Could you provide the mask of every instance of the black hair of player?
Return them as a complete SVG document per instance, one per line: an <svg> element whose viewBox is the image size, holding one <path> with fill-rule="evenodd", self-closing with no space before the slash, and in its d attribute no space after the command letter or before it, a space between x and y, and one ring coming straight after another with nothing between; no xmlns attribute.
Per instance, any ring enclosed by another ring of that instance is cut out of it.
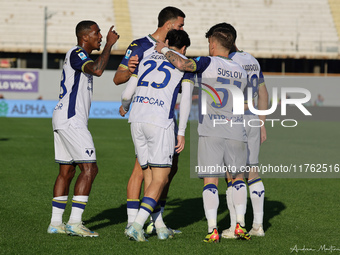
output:
<svg viewBox="0 0 340 255"><path fill-rule="evenodd" d="M229 24L225 22L221 23L219 23L213 26L206 32L205 37L208 38L212 35L215 29L222 28L229 30L230 34L231 32L234 38L234 42L236 41L237 35L236 29L230 24Z"/></svg>
<svg viewBox="0 0 340 255"><path fill-rule="evenodd" d="M178 30L172 29L167 33L166 40L168 40L168 43L170 47L177 47L175 48L180 49L184 46L185 46L188 48L191 44L190 38L189 37L187 33L183 30Z"/></svg>
<svg viewBox="0 0 340 255"><path fill-rule="evenodd" d="M185 18L185 16L184 12L177 8L176 7L168 6L161 10L158 16L158 27L162 27L166 22L173 19L178 19L176 18L181 17Z"/></svg>
<svg viewBox="0 0 340 255"><path fill-rule="evenodd" d="M96 22L89 20L84 20L82 21L77 24L75 32L76 32L76 36L78 37L82 36L82 35L86 30L90 30L92 25L98 24Z"/></svg>
<svg viewBox="0 0 340 255"><path fill-rule="evenodd" d="M231 50L233 46L235 41L233 33L227 28L216 28L210 37L215 39L225 48L229 50Z"/></svg>

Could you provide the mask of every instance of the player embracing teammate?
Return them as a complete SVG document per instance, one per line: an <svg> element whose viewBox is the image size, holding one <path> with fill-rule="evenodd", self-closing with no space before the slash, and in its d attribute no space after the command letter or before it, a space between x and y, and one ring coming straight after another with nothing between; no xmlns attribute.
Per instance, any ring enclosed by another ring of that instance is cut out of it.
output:
<svg viewBox="0 0 340 255"><path fill-rule="evenodd" d="M239 52L235 44L236 36L236 31L230 24L222 23L214 26L206 33L209 43L209 57L200 57L188 60L175 55L168 49L166 44L159 42L156 47L157 51L163 53L171 63L182 71L193 72L197 73L199 87L206 86L224 94L219 105L208 97L206 108L206 115L202 115L202 108L200 113L198 131L199 136L198 155L198 163L205 171L198 174L205 181L202 194L205 214L208 222L208 234L205 238L204 242L219 242L219 235L217 228L217 210L219 205L218 190L218 177L225 177L225 173L219 173L206 171L209 167L218 165L220 169L224 166L231 166L232 171L228 172L227 202L231 220L231 227L222 233L222 237L229 238L238 238L250 240L251 236L245 228L245 217L247 198L247 192L245 180L247 176L254 214L253 228L250 233L257 236L264 236L263 223L264 187L257 170L259 149L260 144L266 140L266 131L264 125L265 116L255 116L248 111L245 116L235 116L232 111L233 97L229 97L228 90L235 86L244 91L246 87L251 89L252 97L254 101L258 97L258 110L267 110L268 96L261 70L257 61L249 53ZM225 125L215 126L213 116L223 117L230 121ZM249 119L259 119L262 124L262 128L252 128L247 125ZM248 65L256 65L256 71L243 69L240 65L244 67ZM245 176L244 169L251 169L250 173ZM240 73L236 76L227 75L229 73ZM237 124L244 123L244 125L232 125L232 121ZM200 101L202 107L202 93L200 93ZM220 82L222 86L215 87ZM224 75L220 70L225 70ZM228 58L233 57L234 61ZM249 107L246 103L245 108Z"/></svg>
<svg viewBox="0 0 340 255"><path fill-rule="evenodd" d="M161 10L158 16L158 28L154 33L133 41L126 50L126 53L115 75L113 80L116 85L121 85L128 81L141 61L147 56L154 52L154 48L157 41L165 41L167 34L170 30L183 30L185 14L179 9L175 7L169 6ZM132 225L137 215L140 205L140 197L142 184L144 180L143 171L136 157L133 170L127 185L127 210L128 222L125 231ZM178 169L178 163L179 153L175 152L172 159L171 171L168 177L168 181L164 188L158 203L157 207L153 210L152 214L158 214L159 210L161 212L160 217L162 217L170 184ZM147 232L150 234L154 233L155 227L152 221ZM178 129L176 120L174 120L174 133L176 139ZM170 230L175 234L182 232L175 230ZM121 106L120 112L124 112ZM167 72L167 68L163 71ZM146 186L144 184L144 192Z"/></svg>
<svg viewBox="0 0 340 255"><path fill-rule="evenodd" d="M138 161L143 171L145 190L138 213L133 222L128 228L126 232L127 236L136 241L146 241L144 234L143 227L147 219L151 214L155 225L158 238L162 240L172 238L173 234L172 230L167 228L163 221L160 209L156 211L162 193L165 186L168 182L168 177L171 171L172 161L175 148L177 153L181 152L184 148L185 140L184 136L187 121L190 113L191 99L193 81L191 81L192 74L183 72L177 69L161 54L154 52L142 60L130 79L126 88L122 95L122 108L119 110L122 116L129 110L131 102L133 102L129 118L131 125L131 133L133 140ZM170 30L167 35L167 39L174 54L184 57L186 50L190 45L190 40L186 32L182 30ZM182 90L181 106L180 111L179 129L177 139L177 144L175 147L174 124L173 115L177 96L180 89Z"/></svg>
<svg viewBox="0 0 340 255"><path fill-rule="evenodd" d="M264 236L263 224L264 206L264 196L265 190L262 180L259 175L258 169L260 145L267 139L265 124L266 115L262 115L258 116L254 114L247 108L250 103L259 110L267 110L268 106L268 94L261 68L258 62L252 55L237 48L236 43L237 32L233 26L227 23L219 23L214 26L205 34L208 39L215 29L222 28L229 30L234 36L235 40L229 56L233 61L241 65L247 71L247 87L244 91L245 99L251 98L251 101L246 101L246 110L244 116L247 139L247 161L246 176L253 212L253 224L249 234L255 236ZM235 231L237 227L237 204L235 205L233 197L238 188L229 176L227 180L228 186L226 193L227 205L229 210L231 227L222 232L222 237L227 238L237 238ZM244 193L240 200L245 200L247 196L245 188ZM247 123L256 123L252 127ZM246 208L241 209L246 210Z"/></svg>

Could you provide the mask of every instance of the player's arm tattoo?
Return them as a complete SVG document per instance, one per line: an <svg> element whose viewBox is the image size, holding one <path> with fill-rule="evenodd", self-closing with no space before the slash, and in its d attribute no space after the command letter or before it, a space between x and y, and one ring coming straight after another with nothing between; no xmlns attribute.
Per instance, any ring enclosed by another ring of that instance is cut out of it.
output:
<svg viewBox="0 0 340 255"><path fill-rule="evenodd" d="M111 48L112 46L105 45L105 46L101 55L93 62L91 62L85 66L84 70L86 71L84 72L97 76L101 76L104 71L106 67L110 56Z"/></svg>
<svg viewBox="0 0 340 255"><path fill-rule="evenodd" d="M196 66L194 61L187 59L182 58L182 57L175 53L171 51L168 51L165 55L165 56L168 60L171 63L177 68L182 71L185 71L192 72L196 71Z"/></svg>
<svg viewBox="0 0 340 255"><path fill-rule="evenodd" d="M99 71L103 72L105 69L107 65L110 55L111 47L105 47L103 50L102 54L100 55L94 63L94 68L93 66L94 71Z"/></svg>

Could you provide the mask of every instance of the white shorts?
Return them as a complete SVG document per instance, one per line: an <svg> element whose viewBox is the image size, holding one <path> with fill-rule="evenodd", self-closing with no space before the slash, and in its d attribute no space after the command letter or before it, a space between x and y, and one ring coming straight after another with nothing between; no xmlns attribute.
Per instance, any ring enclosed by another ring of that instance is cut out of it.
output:
<svg viewBox="0 0 340 255"><path fill-rule="evenodd" d="M244 115L245 123L248 123L245 127L247 136L247 144L248 142L247 151L247 165L252 166L257 166L259 161L258 160L260 148L260 124L259 117L256 115ZM248 125L249 120L251 126ZM251 121L253 120L259 120L257 121Z"/></svg>
<svg viewBox="0 0 340 255"><path fill-rule="evenodd" d="M241 141L232 140L224 138L218 137L206 137L200 136L198 143L198 167L196 170L199 178L210 177L217 177L226 178L226 172L231 172L229 173L235 174L245 169L246 163L246 143Z"/></svg>
<svg viewBox="0 0 340 255"><path fill-rule="evenodd" d="M174 152L175 141L174 132L174 122L166 129L147 123L137 123L133 122L135 123L131 123L131 133L135 148L136 153L139 163L144 170L147 166L154 167L166 168L172 166L172 159Z"/></svg>
<svg viewBox="0 0 340 255"><path fill-rule="evenodd" d="M96 154L94 145L93 140L91 134L88 129L84 128L76 128L70 125L67 129L62 129L54 130L54 136L55 158L55 162L62 164L85 163L92 163L96 162Z"/></svg>

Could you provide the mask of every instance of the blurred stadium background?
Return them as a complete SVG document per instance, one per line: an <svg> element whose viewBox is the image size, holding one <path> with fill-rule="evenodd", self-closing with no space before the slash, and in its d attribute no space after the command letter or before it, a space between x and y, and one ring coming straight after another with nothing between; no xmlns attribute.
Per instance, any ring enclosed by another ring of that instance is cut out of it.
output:
<svg viewBox="0 0 340 255"><path fill-rule="evenodd" d="M204 36L206 31L213 25L220 22L230 22L238 31L237 43L238 47L254 55L259 61L268 81L269 92L272 85L269 79L274 78L276 86L308 87L312 94L310 105L340 106L337 96L340 92L339 84L340 64L340 0L223 0L187 0L157 1L145 0L141 1L133 0L61 0L57 1L41 0L0 0L0 70L36 69L39 75L38 91L30 93L7 91L0 83L0 93L7 99L31 99L42 98L48 100L56 100L59 92L59 79L65 53L76 44L75 27L80 20L89 19L96 21L102 30L104 44L107 31L113 23L121 37L113 48L107 70L102 77L95 81L96 86L93 100L108 101L119 101L120 95L125 86L116 87L111 80L125 52L126 48L132 40L153 33L157 27L157 17L160 10L169 5L178 7L186 13L185 28L193 42L187 53L191 57L208 54L208 44ZM316 78L311 80L304 79L305 76ZM42 63L45 54L46 66ZM93 59L99 54L94 52ZM280 78L280 82L275 78Z"/></svg>

